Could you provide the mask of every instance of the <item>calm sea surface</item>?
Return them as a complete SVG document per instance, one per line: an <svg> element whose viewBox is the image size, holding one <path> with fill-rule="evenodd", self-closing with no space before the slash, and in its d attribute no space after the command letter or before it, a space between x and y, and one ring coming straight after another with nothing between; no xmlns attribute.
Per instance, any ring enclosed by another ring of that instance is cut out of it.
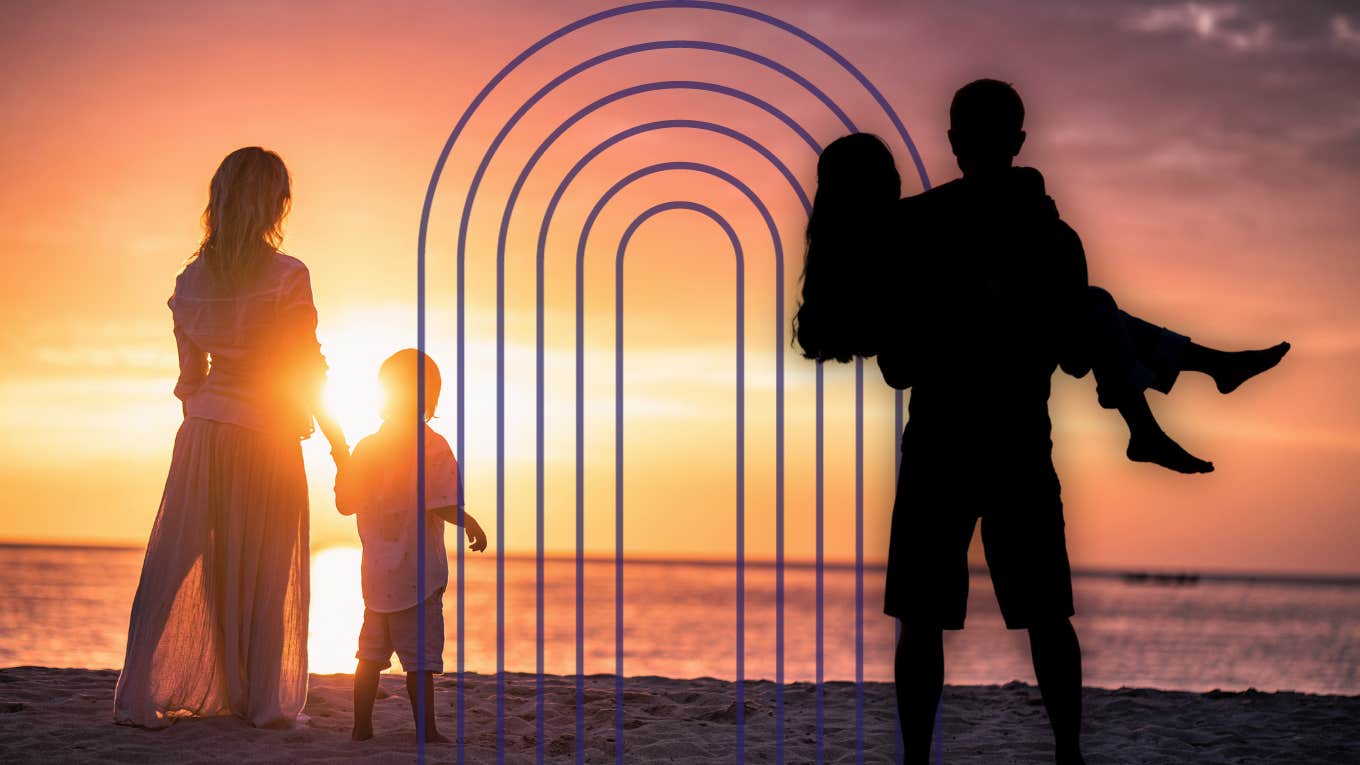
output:
<svg viewBox="0 0 1360 765"><path fill-rule="evenodd" d="M1129 582L1119 576L1076 576L1077 624L1085 660L1085 683L1104 687L1137 686L1198 691L1221 688L1360 694L1360 587L1352 583L1207 580L1178 584ZM141 567L142 550L124 549L0 546L0 666L27 665L100 668L121 667L129 609ZM735 678L735 568L729 565L676 562L638 562L625 565L625 674ZM972 576L967 629L946 638L947 682L958 684L1033 682L1025 633L1005 631L986 575ZM352 672L355 639L363 614L358 582L358 550L333 548L314 555L310 651L312 672ZM467 670L485 673L496 671L496 559L489 554L467 557L465 650ZM535 568L533 559L506 558L504 588L505 668L514 672L535 670ZM829 681L855 678L855 570L829 567L825 574L824 676ZM785 581L786 681L813 680L816 672L815 574L812 568L788 567ZM545 579L545 670L558 675L575 672L575 568L572 560L548 560ZM771 566L746 566L746 677L772 679L775 675L775 572ZM591 561L585 567L585 669L588 674L614 672L614 570L611 562ZM895 622L880 613L883 570L870 567L864 577L864 679L890 681ZM447 669L453 670L456 653L456 600L452 583L445 599Z"/></svg>

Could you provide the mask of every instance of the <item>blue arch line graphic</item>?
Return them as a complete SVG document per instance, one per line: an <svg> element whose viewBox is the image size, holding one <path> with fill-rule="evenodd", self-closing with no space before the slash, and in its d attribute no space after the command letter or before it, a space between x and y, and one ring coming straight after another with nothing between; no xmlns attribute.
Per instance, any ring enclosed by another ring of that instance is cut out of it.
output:
<svg viewBox="0 0 1360 765"><path fill-rule="evenodd" d="M924 186L930 185L918 153L901 120L872 82L843 56L822 41L793 25L763 13L724 3L689 0L656 0L604 10L561 27L524 50L494 76L468 106L450 134L435 164L422 208L418 245L417 325L418 347L423 350L425 345L425 260L429 219L435 190L452 148L478 108L501 81L537 52L558 39L591 24L625 14L662 9L698 9L744 16L785 31L807 42L835 61L865 88L887 114L909 150ZM464 408L464 264L460 248L457 274L458 284L457 439L460 456L465 455ZM463 618L463 548L458 546L458 610L459 632L457 706L459 713L457 754L460 763L463 759L463 718L464 703L462 630ZM503 760L503 706L498 703L498 759ZM779 518L777 557L782 565L782 522ZM424 497L424 472L417 476L417 496ZM423 736L418 736L418 757L424 758ZM424 403L423 378L417 386L418 399ZM776 758L782 762L782 739L780 735ZM897 411L901 410L901 393L897 397ZM499 512L498 524L503 526L503 511ZM502 685L497 696L503 701ZM821 442L819 438L818 447L820 460ZM779 572L782 585L782 569L780 565ZM822 399L818 396L819 413ZM503 615L499 615L503 631Z"/></svg>
<svg viewBox="0 0 1360 765"><path fill-rule="evenodd" d="M690 128L710 131L733 138L760 152L780 171L802 203L805 211L810 212L811 204L802 188L781 161L757 142L738 131L712 123L690 120L665 120L637 126L620 132L588 151L565 176L554 193L541 223L537 251L537 390L538 504L541 530L542 504L543 412L544 380L543 350L544 346L544 267L547 235L555 211L570 184L592 160L614 145L634 135L666 128ZM584 452L582 422L578 417L576 479L577 538L576 595L576 650L577 692L576 715L578 740L584 747L584 576L583 539L584 525ZM777 288L776 303L776 517L782 518L784 499L784 411L783 305L782 296ZM776 285L782 285L784 262L781 242L770 215L763 211L767 226L771 227L776 257ZM782 676L783 652L782 629L778 629L776 665ZM583 381L577 378L577 412L582 412ZM782 688L777 691L777 720L782 723ZM542 673L542 640L537 645L540 678ZM583 342L581 325L578 320L578 348ZM538 632L542 632L541 599ZM583 296L578 292L577 305L583 305ZM539 545L539 561L543 556ZM541 694L537 702L541 710Z"/></svg>
<svg viewBox="0 0 1360 765"><path fill-rule="evenodd" d="M644 124L619 133L595 149L573 168L550 201L540 233L536 263L536 469L535 473L536 557L536 748L540 754L544 746L544 672L543 649L544 562L543 558L545 515L543 490L544 480L544 294L544 257L548 224L567 186L588 162L606 148L628 137L653 130L686 127L723 134L742 142L764 156L781 174L795 191L806 212L810 214L811 204L806 192L785 164L769 149L740 132L714 123L692 120L665 120ZM523 186L542 157L560 137L586 116L612 103L637 94L666 90L696 90L725 95L751 104L773 116L792 130L817 154L822 147L805 129L785 113L766 101L738 89L713 83L693 81L662 81L624 88L597 100L575 113L561 124L537 147L521 171L508 197L498 236L497 251L498 261L504 258L510 223ZM783 358L780 354L776 386L780 412L776 430L780 445L776 469L777 490L776 516L783 520ZM777 733L782 739L783 717L783 631L781 602L777 607L776 663L779 687L776 692ZM582 633L583 598L580 594L583 559L578 569L578 636ZM577 655L578 677L583 671L583 649L578 638ZM781 257L777 266L776 281L783 283L783 262ZM779 342L782 346L782 309L776 320L781 329Z"/></svg>
<svg viewBox="0 0 1360 765"><path fill-rule="evenodd" d="M617 249L615 277L615 422L616 592L616 683L615 746L617 765L623 765L623 631L622 608L623 589L624 451L624 264L627 247L639 227L652 217L671 210L689 210L706 216L719 225L729 238L735 256L736 286L736 437L735 441L736 469L737 596L736 689L736 762L744 763L744 600L745 442L745 313L744 256L739 238L730 223L712 208L690 201L669 201L649 208L632 221L621 238Z"/></svg>
<svg viewBox="0 0 1360 765"><path fill-rule="evenodd" d="M577 473L584 462L584 265L587 241L596 221L611 199L628 186L647 176L668 171L692 171L717 177L742 192L758 210L769 230L778 260L782 260L782 245L772 217L759 197L745 184L730 173L706 164L689 162L667 162L639 169L614 184L595 205L588 216L578 242L577 267L577 422ZM621 763L623 723L623 545L622 462L616 462L616 558L615 562L616 686L616 750ZM738 489L737 614L737 742L739 751L744 744L744 492ZM577 672L577 762L584 761L583 698L582 674ZM616 460L621 445L622 421L619 417L621 410L616 408ZM744 486L744 461L738 465L738 486ZM583 497L578 480L578 517L583 511ZM744 360L744 329L738 344ZM744 423L744 404L738 418ZM739 296L738 307L744 306L744 298ZM744 327L744 312L739 324ZM744 426L739 426L739 433L744 434ZM777 311L782 301L776 299ZM616 346L616 354L621 352L621 346ZM739 382L744 387L744 373ZM783 288L776 286L777 296Z"/></svg>
<svg viewBox="0 0 1360 765"><path fill-rule="evenodd" d="M476 196L489 165L499 148L511 131L535 105L556 88L588 69L613 59L647 51L673 49L687 49L717 52L752 61L783 75L814 95L831 110L848 130L855 131L854 123L832 99L812 83L790 68L764 56L729 45L691 40L667 40L626 46L593 57L566 70L537 91L515 111L491 142L471 180L460 219L457 252L457 290L456 309L459 335L456 386L458 393L458 440L461 450L464 439L464 390L465 374L463 333L465 302L464 288L467 233ZM497 346L496 363L496 523L498 543L496 547L496 608L497 758L500 763L504 758L504 644L505 640L504 591L505 472L504 311L504 252L498 248L496 263ZM782 713L782 683L778 707Z"/></svg>

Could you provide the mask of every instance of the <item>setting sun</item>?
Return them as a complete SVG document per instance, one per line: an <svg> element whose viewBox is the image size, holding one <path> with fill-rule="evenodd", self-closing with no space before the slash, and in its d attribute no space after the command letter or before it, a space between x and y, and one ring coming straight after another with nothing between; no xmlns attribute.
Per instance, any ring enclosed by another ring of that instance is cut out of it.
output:
<svg viewBox="0 0 1360 765"><path fill-rule="evenodd" d="M381 422L379 414L382 392L377 376L382 361L396 351L414 344L408 316L380 311L352 312L340 318L329 331L322 330L323 349L329 366L325 395L325 404L331 415L340 422L351 446L364 436L376 431Z"/></svg>

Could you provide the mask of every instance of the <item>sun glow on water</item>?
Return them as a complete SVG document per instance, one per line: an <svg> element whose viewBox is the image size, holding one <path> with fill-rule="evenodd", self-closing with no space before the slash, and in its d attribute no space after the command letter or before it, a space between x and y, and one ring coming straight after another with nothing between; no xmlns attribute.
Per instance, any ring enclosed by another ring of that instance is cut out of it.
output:
<svg viewBox="0 0 1360 765"><path fill-rule="evenodd" d="M311 589L308 640L308 657L309 671L324 674L354 671L358 636L363 620L364 607L361 588L361 549L350 546L326 548L313 555L311 563Z"/></svg>

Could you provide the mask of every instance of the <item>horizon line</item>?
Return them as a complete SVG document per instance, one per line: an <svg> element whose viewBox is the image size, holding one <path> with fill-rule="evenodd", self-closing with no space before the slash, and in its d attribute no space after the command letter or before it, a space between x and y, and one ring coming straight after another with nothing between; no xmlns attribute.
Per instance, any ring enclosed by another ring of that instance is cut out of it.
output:
<svg viewBox="0 0 1360 765"><path fill-rule="evenodd" d="M1072 577L1111 579L1122 579L1131 584L1183 586L1204 582L1281 584L1307 586L1360 586L1360 574L1288 571L1265 571L1194 569L1120 568L1106 566L1072 567ZM0 540L0 549L33 548L82 550L143 550L146 546L120 542L69 542L22 540ZM635 565L687 565L714 567L735 566L734 559L711 556L695 556L637 555L625 557L625 563ZM822 568L838 571L854 570L857 565L853 558L822 561ZM816 569L816 559L784 559L785 569ZM772 558L747 558L746 567L775 569L777 561ZM586 563L614 563L614 553L590 553L583 556ZM536 561L536 552L506 551L503 557L516 561ZM576 555L570 552L544 552L545 561L575 561ZM879 572L887 570L885 559L863 562L864 570ZM969 564L970 575L987 574L985 565ZM358 544L340 544L329 546L361 548Z"/></svg>

